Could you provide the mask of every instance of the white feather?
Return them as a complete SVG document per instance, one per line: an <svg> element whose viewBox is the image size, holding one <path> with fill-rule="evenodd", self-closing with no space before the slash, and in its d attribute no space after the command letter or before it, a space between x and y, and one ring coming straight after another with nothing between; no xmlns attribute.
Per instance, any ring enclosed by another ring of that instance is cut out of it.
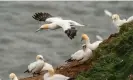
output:
<svg viewBox="0 0 133 80"><path fill-rule="evenodd" d="M46 21L49 22L54 22L62 20L62 18L60 17L49 17L51 18L47 18Z"/></svg>
<svg viewBox="0 0 133 80"><path fill-rule="evenodd" d="M42 69L44 65L44 61L42 60L38 60L28 65L28 70L32 73L37 72L35 73L40 73L40 72Z"/></svg>
<svg viewBox="0 0 133 80"><path fill-rule="evenodd" d="M79 60L83 58L84 56L84 51L82 50L78 50L78 51L71 55L71 59L75 60Z"/></svg>
<svg viewBox="0 0 133 80"><path fill-rule="evenodd" d="M50 64L45 62L44 65L43 69L40 71L45 71L46 69L50 69L54 67Z"/></svg>
<svg viewBox="0 0 133 80"><path fill-rule="evenodd" d="M103 41L103 38L101 36L97 35L96 34L96 38L101 41Z"/></svg>
<svg viewBox="0 0 133 80"><path fill-rule="evenodd" d="M104 10L104 13L110 17L112 16L112 13L110 11L106 10Z"/></svg>
<svg viewBox="0 0 133 80"><path fill-rule="evenodd" d="M81 27L86 25L83 25L75 21L71 20L64 20L67 21L72 25L75 26L81 26Z"/></svg>
<svg viewBox="0 0 133 80"><path fill-rule="evenodd" d="M128 18L127 21L128 22L129 22L133 21L133 16L132 16Z"/></svg>

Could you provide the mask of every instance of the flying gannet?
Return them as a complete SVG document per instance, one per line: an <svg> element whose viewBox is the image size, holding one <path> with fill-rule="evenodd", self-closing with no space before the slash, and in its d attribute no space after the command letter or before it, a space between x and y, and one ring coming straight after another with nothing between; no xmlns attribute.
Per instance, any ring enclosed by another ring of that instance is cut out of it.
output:
<svg viewBox="0 0 133 80"><path fill-rule="evenodd" d="M40 73L44 66L44 60L42 55L37 55L36 57L36 61L32 63L31 62L28 66L28 69L23 73L29 72L27 73L32 73L34 77L36 74L40 74Z"/></svg>
<svg viewBox="0 0 133 80"><path fill-rule="evenodd" d="M89 59L92 55L92 51L88 48L86 44L84 44L83 43L82 48L83 49L79 50L73 54L72 54L70 59L66 60L66 62L70 62L76 60L80 62L84 62Z"/></svg>
<svg viewBox="0 0 133 80"><path fill-rule="evenodd" d="M48 71L48 72L44 74L43 79L46 80L74 80L74 78L72 78L59 74L55 74L55 72L53 68L53 67L48 68L50 67L48 67L44 69Z"/></svg>
<svg viewBox="0 0 133 80"><path fill-rule="evenodd" d="M113 14L109 11L108 10L104 10L104 13L107 15L112 18L113 22L113 23L117 29L118 33L120 28L118 27L124 24L124 23L128 23L132 21L133 21L133 16L132 16L127 19L121 19L119 15L117 14Z"/></svg>
<svg viewBox="0 0 133 80"><path fill-rule="evenodd" d="M101 42L103 42L103 39L99 36L98 35L96 36L99 40L92 43L90 43L90 40L88 36L86 35L88 34L82 34L81 41L84 40L85 40L85 43L88 48L92 50L94 50L98 47Z"/></svg>
<svg viewBox="0 0 133 80"><path fill-rule="evenodd" d="M61 28L64 30L65 34L67 34L67 36L71 39L73 39L76 35L77 31L75 27L76 26L85 26L81 24L80 24L75 21L71 20L65 20L60 17L53 17L51 14L47 13L43 12L45 13L40 12L39 13L35 13L32 17L36 20L38 21L51 22L49 24L45 24L41 26L38 30L35 31L37 32L43 30L47 30L48 29L53 30Z"/></svg>
<svg viewBox="0 0 133 80"><path fill-rule="evenodd" d="M9 74L9 76L10 80L18 80L17 76L13 73Z"/></svg>

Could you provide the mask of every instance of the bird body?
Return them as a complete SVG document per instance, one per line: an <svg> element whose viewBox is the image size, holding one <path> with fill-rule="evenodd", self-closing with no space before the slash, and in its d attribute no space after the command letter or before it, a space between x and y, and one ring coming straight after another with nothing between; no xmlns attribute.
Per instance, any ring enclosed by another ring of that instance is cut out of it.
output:
<svg viewBox="0 0 133 80"><path fill-rule="evenodd" d="M83 49L79 50L70 56L72 57L65 62L70 62L76 60L80 62L83 62L87 60L92 56L92 51L85 45L87 44L83 44L82 47L82 48Z"/></svg>
<svg viewBox="0 0 133 80"><path fill-rule="evenodd" d="M77 31L75 27L76 26L85 26L81 24L80 24L75 21L71 20L65 20L60 17L54 17L52 16L48 13L44 13L40 12L42 13L35 13L35 16L34 14L33 18L38 21L50 22L52 23L42 25L36 32L37 32L44 29L49 29L54 30L55 29L62 28L65 33L66 35L67 33L67 36L71 39L73 39L76 35Z"/></svg>

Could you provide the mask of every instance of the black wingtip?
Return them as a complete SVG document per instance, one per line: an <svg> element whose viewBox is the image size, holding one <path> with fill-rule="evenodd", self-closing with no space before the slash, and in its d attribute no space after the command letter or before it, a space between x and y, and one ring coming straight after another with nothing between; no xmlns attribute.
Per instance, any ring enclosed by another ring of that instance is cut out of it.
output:
<svg viewBox="0 0 133 80"><path fill-rule="evenodd" d="M29 73L29 72L28 68L26 71L23 72L26 73L26 72Z"/></svg>
<svg viewBox="0 0 133 80"><path fill-rule="evenodd" d="M75 35L76 37L77 31L74 26L73 28L72 26L72 28L65 31L65 32L67 35L71 40L74 39Z"/></svg>
<svg viewBox="0 0 133 80"><path fill-rule="evenodd" d="M70 78L67 80L75 80L75 78Z"/></svg>
<svg viewBox="0 0 133 80"><path fill-rule="evenodd" d="M36 13L32 16L35 20L40 21L44 21L48 18L53 16L48 13L44 12L45 13L39 12L37 13Z"/></svg>

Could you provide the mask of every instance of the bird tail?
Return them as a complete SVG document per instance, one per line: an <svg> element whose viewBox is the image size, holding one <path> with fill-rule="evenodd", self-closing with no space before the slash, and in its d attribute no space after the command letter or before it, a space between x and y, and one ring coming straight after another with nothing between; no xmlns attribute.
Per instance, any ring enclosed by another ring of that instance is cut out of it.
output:
<svg viewBox="0 0 133 80"><path fill-rule="evenodd" d="M26 72L29 73L29 72L28 68L26 71L23 72L26 73Z"/></svg>
<svg viewBox="0 0 133 80"><path fill-rule="evenodd" d="M70 39L72 39L76 36L77 32L77 29L76 31L75 27L70 28L72 29L65 30L65 32Z"/></svg>
<svg viewBox="0 0 133 80"><path fill-rule="evenodd" d="M46 21L46 19L51 17L53 16L48 13L47 13L43 12L45 13L39 12L37 13L36 13L32 16L35 20L40 21Z"/></svg>
<svg viewBox="0 0 133 80"><path fill-rule="evenodd" d="M103 38L101 36L97 35L96 34L96 38L101 41L103 41Z"/></svg>
<svg viewBox="0 0 133 80"><path fill-rule="evenodd" d="M67 80L75 80L75 78L70 78Z"/></svg>
<svg viewBox="0 0 133 80"><path fill-rule="evenodd" d="M67 60L64 62L69 62L73 61L71 58Z"/></svg>
<svg viewBox="0 0 133 80"><path fill-rule="evenodd" d="M112 13L110 11L106 10L104 10L104 13L110 17L112 16Z"/></svg>

